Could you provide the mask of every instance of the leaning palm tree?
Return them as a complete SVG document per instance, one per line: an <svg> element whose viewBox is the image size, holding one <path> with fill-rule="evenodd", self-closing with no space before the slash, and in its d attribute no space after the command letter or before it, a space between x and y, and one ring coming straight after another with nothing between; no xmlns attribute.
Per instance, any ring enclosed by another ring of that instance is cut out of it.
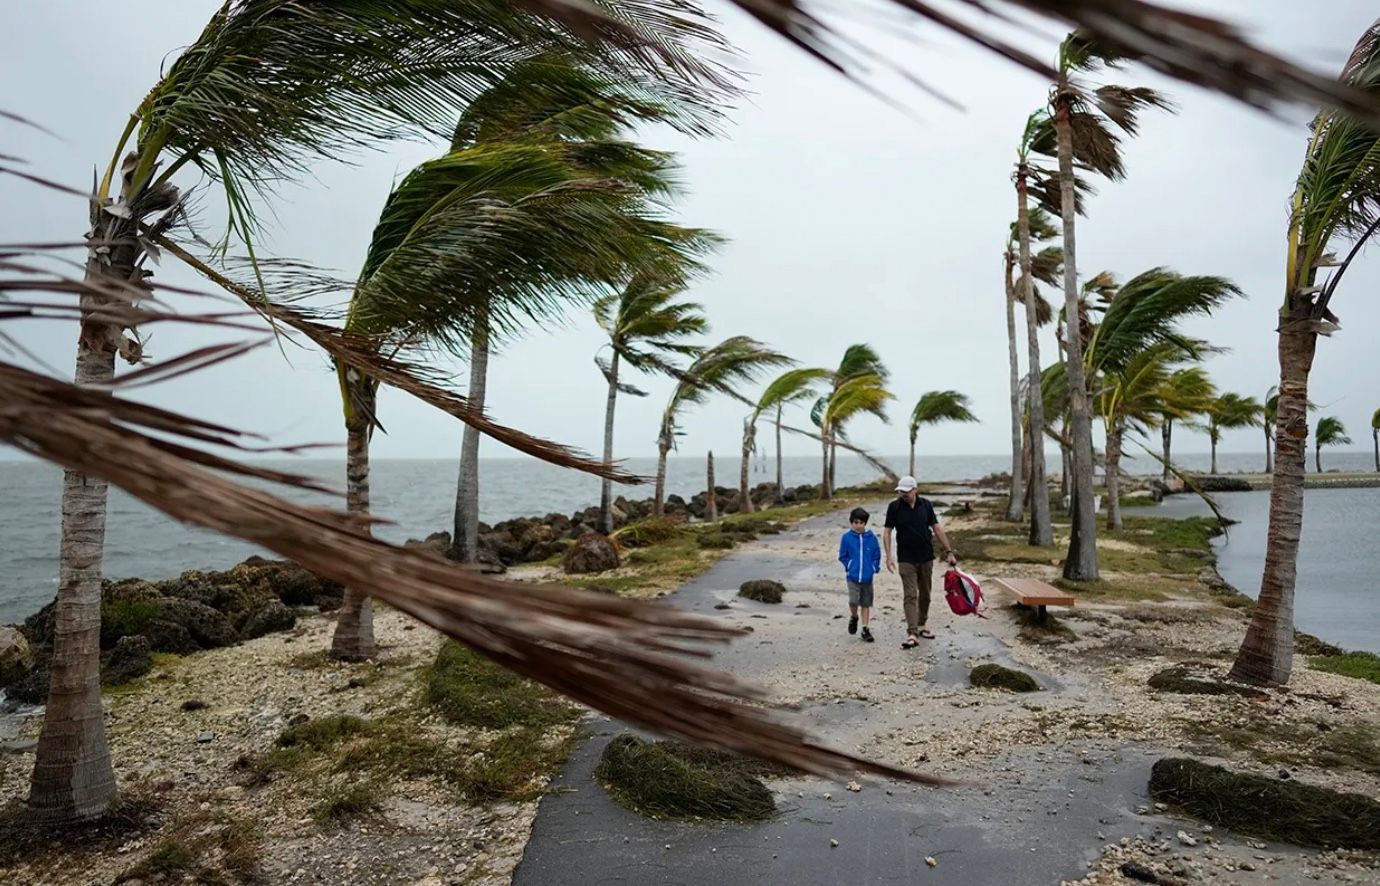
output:
<svg viewBox="0 0 1380 886"><path fill-rule="evenodd" d="M1252 397L1226 392L1215 398L1210 405L1206 413L1208 421L1207 426L1211 449L1210 472L1215 475L1218 471L1217 460L1217 448L1224 430L1259 426L1263 422L1264 407Z"/></svg>
<svg viewBox="0 0 1380 886"><path fill-rule="evenodd" d="M256 255L249 239L258 229L256 208L279 182L303 175L315 159L337 156L383 140L447 129L457 111L519 59L554 46L580 47L622 70L662 68L689 86L708 70L688 56L668 65L688 41L721 43L698 11L643 9L621 29L607 29L595 43L573 35L594 33L581 26L529 14L517 6L458 0L408 0L384 5L360 0L308 4L283 0L232 0L218 9L195 42L181 53L130 116L92 193L86 242L93 244L85 272L90 283L138 284L147 277L151 244L182 233L183 199L174 181L180 171L193 166L224 192L229 218L226 246L236 236ZM107 490L104 481L71 470L64 479L62 544L52 680L29 799L35 817L45 820L90 819L109 809L117 796L100 709L97 635ZM76 382L85 386L106 386L114 376L116 354L133 363L143 356L139 334L102 314L110 299L97 294L87 299L77 350ZM645 51L653 37L666 45L664 54Z"/></svg>
<svg viewBox="0 0 1380 886"><path fill-rule="evenodd" d="M1334 416L1326 416L1319 419L1315 431L1315 467L1317 473L1322 473L1321 452L1324 446L1349 445L1353 442L1346 432L1343 423Z"/></svg>
<svg viewBox="0 0 1380 886"><path fill-rule="evenodd" d="M617 139L624 118L655 117L660 107L641 97L651 91L645 84L621 84L562 54L548 53L516 67L505 80L477 98L457 125L451 151L406 175L386 203L349 305L345 333L401 345L424 344L470 354L470 407L483 410L489 344L551 316L573 301L591 301L615 280L643 270L682 275L702 246L703 233L661 222L657 204L670 190L671 158ZM340 363L338 370L347 436L347 503L364 519L369 514L369 441L378 420L375 407L378 380ZM478 554L478 428L465 428L454 542L457 559L474 562ZM332 644L333 657L361 661L375 654L370 601L347 586Z"/></svg>
<svg viewBox="0 0 1380 886"><path fill-rule="evenodd" d="M842 423L836 424L830 433L825 433L822 416L827 412L828 401L849 380L862 376L876 376L881 386L885 386L889 373L877 352L868 344L861 343L848 346L834 373L829 391L815 401L810 420L821 429L824 458L822 495L826 498L831 498L836 474L836 458L838 441L847 437Z"/></svg>
<svg viewBox="0 0 1380 886"><path fill-rule="evenodd" d="M1095 45L1084 33L1074 32L1061 45L1056 65L1057 77L1050 94L1050 108L1055 124L1063 225L1065 309L1065 340L1069 369L1073 515L1069 550L1064 562L1064 577L1073 580L1095 580L1098 576L1089 387L1084 373L1075 236L1076 202L1075 165L1114 181L1125 177L1116 128L1129 137L1136 135L1139 112L1152 107L1169 108L1169 103L1151 88L1088 84L1080 76L1115 67L1120 57L1107 47Z"/></svg>
<svg viewBox="0 0 1380 886"><path fill-rule="evenodd" d="M1012 428L1012 468L1006 518L1014 522L1022 521L1025 501L1025 477L1027 468L1039 474L1039 482L1044 483L1043 449L1038 454L1039 466L1025 464L1023 438L1025 409L1022 404L1021 383L1014 307L1018 299L1026 311L1028 357L1035 366L1039 365L1038 327L1049 324L1053 309L1031 280L1030 293L1025 292L1027 280L1031 277L1051 286L1056 285L1062 267L1062 250L1057 246L1045 246L1036 256L1030 257L1031 242L1051 239L1058 235L1048 212L1039 206L1030 211L1024 190L1029 176L1024 164L1018 164L1016 176L1018 195L1018 214L1024 207L1026 218L1012 224L1004 255L1004 266ZM1037 429L1043 437L1043 414L1037 409ZM1023 270L1018 280L1015 270L1029 266L1029 275ZM1049 529L1046 496L1044 528ZM1028 294L1034 305L1033 314L1025 298ZM1038 387L1038 379L1032 385L1027 375L1027 387Z"/></svg>
<svg viewBox="0 0 1380 886"><path fill-rule="evenodd" d="M1328 107L1314 118L1289 217L1285 294L1280 312L1270 315L1278 333L1279 393L1275 422L1275 457L1265 560L1260 591L1251 622L1230 673L1233 678L1259 685L1284 684L1290 679L1293 651L1293 601L1303 513L1303 490L1306 459L1308 382L1319 335L1328 335L1339 327L1329 305L1352 262L1380 227L1380 130ZM1380 26L1379 22L1363 34L1340 74L1341 83L1380 99ZM1331 249L1350 245L1349 252L1340 263ZM1327 279L1320 281L1318 271L1324 268L1336 268Z"/></svg>
<svg viewBox="0 0 1380 886"><path fill-rule="evenodd" d="M788 370L770 382L744 422L743 461L740 473L740 498L745 509L751 511L752 507L748 492L747 460L755 447L756 423L762 414L775 410L776 472L774 499L777 504L783 503L784 481L781 450L783 410L786 406L811 401L817 397L816 385L831 378L833 373L826 369L816 368L797 368Z"/></svg>
<svg viewBox="0 0 1380 886"><path fill-rule="evenodd" d="M1158 412L1162 446L1162 481L1168 481L1172 473L1172 433L1175 421L1186 423L1193 427L1192 422L1198 416L1204 415L1217 395L1216 388L1203 368L1195 366L1175 370L1166 381L1161 392L1161 408Z"/></svg>
<svg viewBox="0 0 1380 886"><path fill-rule="evenodd" d="M611 355L606 359L596 353L595 361L609 385L604 426L604 460L613 459L614 416L618 393L642 397L649 393L619 380L622 363L642 373L654 372L673 375L679 371L673 362L676 357L696 357L704 350L699 346L683 342L686 338L707 333L709 324L699 303L674 301L682 287L642 275L614 295L608 296L595 303L594 316L609 340L599 349L608 348ZM613 531L611 482L603 482L601 491L600 528L607 534Z"/></svg>
<svg viewBox="0 0 1380 886"><path fill-rule="evenodd" d="M1380 473L1380 408L1373 413L1371 420L1371 425L1375 457L1376 471Z"/></svg>
<svg viewBox="0 0 1380 886"><path fill-rule="evenodd" d="M846 427L849 421L862 414L871 414L887 422L886 406L895 396L887 390L885 377L875 372L851 376L837 386L827 397L817 401L811 415L812 421L819 427L823 453L822 498L832 500L834 485L832 474L834 463L831 453L840 439L846 439Z"/></svg>
<svg viewBox="0 0 1380 886"><path fill-rule="evenodd" d="M915 446L919 428L923 425L929 425L947 422L957 422L970 423L979 421L971 411L969 398L962 393L952 390L925 392L915 405L910 416L908 427L909 435L909 474L915 477Z"/></svg>
<svg viewBox="0 0 1380 886"><path fill-rule="evenodd" d="M675 164L671 155L641 148L623 139L628 126L639 121L663 122L693 133L702 123L703 114L659 83L624 81L563 55L550 53L516 66L502 82L479 97L462 117L455 131L452 150L479 149L519 143L539 146L560 157L589 179L580 187L604 190L609 198L626 200L624 224L568 242L590 264L584 271L557 277L562 285L533 293L538 299L524 302L531 318L558 311L563 304L608 290L604 283L633 274L679 284L697 268L696 257L714 241L707 232L676 228L659 220L660 206L675 194ZM470 563L478 560L479 488L478 456L479 430L467 426L463 436L451 556ZM487 303L477 308L469 345L470 404L479 410L484 407L488 356L496 332L487 301L504 298L496 286L494 292L475 293ZM548 223L532 228L548 252L560 242L555 227ZM553 188L549 196L571 200L573 210L590 201L590 195L562 194ZM508 288L522 278L513 267L501 275ZM626 260L600 264L600 254L621 253ZM532 260L542 257L535 252L528 255L522 267L537 270Z"/></svg>
<svg viewBox="0 0 1380 886"><path fill-rule="evenodd" d="M740 384L751 381L766 370L790 364L791 360L760 342L747 336L734 336L703 350L687 368L676 373L679 380L663 412L658 435L658 460L653 507L654 515L661 516L663 512L667 459L680 433L678 423L684 409L688 406L703 403L711 393L723 393L741 400L745 399L737 389Z"/></svg>

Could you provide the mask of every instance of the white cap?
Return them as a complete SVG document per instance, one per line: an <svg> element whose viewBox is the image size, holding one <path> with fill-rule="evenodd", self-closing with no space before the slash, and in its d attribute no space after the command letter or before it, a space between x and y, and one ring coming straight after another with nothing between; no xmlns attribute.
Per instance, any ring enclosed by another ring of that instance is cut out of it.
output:
<svg viewBox="0 0 1380 886"><path fill-rule="evenodd" d="M914 477L908 475L902 477L894 489L899 492L908 492L914 490L918 485Z"/></svg>

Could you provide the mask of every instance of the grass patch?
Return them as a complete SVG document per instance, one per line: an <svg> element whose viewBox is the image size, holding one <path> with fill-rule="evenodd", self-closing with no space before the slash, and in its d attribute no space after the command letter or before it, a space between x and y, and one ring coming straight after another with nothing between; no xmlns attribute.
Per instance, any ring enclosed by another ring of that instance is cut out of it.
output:
<svg viewBox="0 0 1380 886"><path fill-rule="evenodd" d="M339 744L346 739L366 731L370 728L370 724L359 717L348 715L330 715L288 727L280 734L275 743L281 748L305 747L315 751L327 750Z"/></svg>
<svg viewBox="0 0 1380 886"><path fill-rule="evenodd" d="M667 517L652 517L626 526L614 533L613 537L619 545L630 548L642 548L667 542L680 537L685 533L684 522Z"/></svg>
<svg viewBox="0 0 1380 886"><path fill-rule="evenodd" d="M1029 674L993 663L986 663L974 667L970 673L970 684L977 688L1005 689L1016 692L1030 692L1037 691L1041 688Z"/></svg>
<svg viewBox="0 0 1380 886"><path fill-rule="evenodd" d="M738 596L764 603L775 604L781 603L785 592L784 586L777 581L760 579L745 581L738 590Z"/></svg>
<svg viewBox="0 0 1380 886"><path fill-rule="evenodd" d="M233 817L222 809L195 814L174 824L170 833L157 843L149 854L121 874L114 882L118 884L132 881L173 882L194 882L203 886L227 886L235 884L260 882L263 831L257 823Z"/></svg>
<svg viewBox="0 0 1380 886"><path fill-rule="evenodd" d="M1057 578L1051 582L1054 586L1088 599L1100 602L1162 602L1169 599L1169 593L1180 588L1182 583L1157 577L1135 576L1118 576L1114 578L1103 578L1093 581L1083 582Z"/></svg>
<svg viewBox="0 0 1380 886"><path fill-rule="evenodd" d="M101 607L101 625L104 645L113 645L116 639L122 636L140 634L145 630L150 622L162 614L162 607L156 602L149 600L118 599L109 602Z"/></svg>
<svg viewBox="0 0 1380 886"><path fill-rule="evenodd" d="M311 816L319 823L338 823L362 817L382 809L383 795L381 788L369 779L356 781L331 783L320 799L311 808Z"/></svg>
<svg viewBox="0 0 1380 886"><path fill-rule="evenodd" d="M545 727L574 722L580 711L543 686L513 673L454 641L447 641L439 651L435 662L425 675L424 697L428 705L447 720L453 723L490 729L502 729L515 726Z"/></svg>
<svg viewBox="0 0 1380 886"><path fill-rule="evenodd" d="M620 805L651 818L687 821L760 821L772 817L776 810L772 795L760 778L761 769L750 761L726 752L693 747L679 742L665 741L649 742L627 733L616 737L607 745L594 776Z"/></svg>
<svg viewBox="0 0 1380 886"><path fill-rule="evenodd" d="M1343 793L1311 785L1234 772L1187 758L1168 758L1157 761L1152 768L1150 792L1153 799L1170 804L1202 820L1254 836L1306 846L1329 848L1380 849L1380 803L1359 794Z"/></svg>
<svg viewBox="0 0 1380 886"><path fill-rule="evenodd" d="M1188 734L1213 742L1208 749L1218 754L1225 748L1242 753L1262 764L1297 766L1338 770L1343 768L1380 776L1380 729L1368 723L1357 723L1341 727L1334 726L1323 720L1292 722L1257 714L1252 711L1246 719L1220 717L1195 719L1184 723Z"/></svg>
<svg viewBox="0 0 1380 886"><path fill-rule="evenodd" d="M1346 654L1322 656L1311 658L1309 664L1312 669L1327 672L1380 684L1380 655L1367 652L1351 652Z"/></svg>

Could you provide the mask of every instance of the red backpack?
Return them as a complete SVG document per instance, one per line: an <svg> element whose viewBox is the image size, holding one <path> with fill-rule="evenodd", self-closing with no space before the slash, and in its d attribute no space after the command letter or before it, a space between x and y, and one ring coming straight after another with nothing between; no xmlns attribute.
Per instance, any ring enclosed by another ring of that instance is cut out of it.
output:
<svg viewBox="0 0 1380 886"><path fill-rule="evenodd" d="M944 582L947 602L953 612L958 615L974 614L981 618L988 617L978 610L982 603L982 594L980 586L976 580L952 567L945 573Z"/></svg>

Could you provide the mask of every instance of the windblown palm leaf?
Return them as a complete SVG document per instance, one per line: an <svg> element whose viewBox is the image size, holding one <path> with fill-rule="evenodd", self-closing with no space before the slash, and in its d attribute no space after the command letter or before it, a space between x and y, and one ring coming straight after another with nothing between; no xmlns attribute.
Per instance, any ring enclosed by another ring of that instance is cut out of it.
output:
<svg viewBox="0 0 1380 886"><path fill-rule="evenodd" d="M1159 394L1159 412L1160 418L1187 421L1205 413L1217 396L1216 388L1204 369L1198 365L1175 370L1168 379Z"/></svg>
<svg viewBox="0 0 1380 886"><path fill-rule="evenodd" d="M1331 416L1326 416L1319 419L1315 433L1315 442L1317 446L1350 445L1353 441L1346 433L1344 425L1338 418Z"/></svg>
<svg viewBox="0 0 1380 886"><path fill-rule="evenodd" d="M1155 268L1134 278L1121 287L1110 301L1087 346L1086 361L1090 372L1117 372L1134 356L1159 342L1172 342L1189 353L1197 353L1202 346L1180 333L1177 324L1186 317L1209 314L1229 299L1242 294L1237 286L1224 278L1207 276L1184 276L1163 268Z"/></svg>
<svg viewBox="0 0 1380 886"><path fill-rule="evenodd" d="M978 422L977 417L971 412L969 397L957 391L945 390L927 392L917 401L910 416L908 428L911 444L915 442L919 427L924 424L936 424L944 422Z"/></svg>
<svg viewBox="0 0 1380 886"><path fill-rule="evenodd" d="M752 380L768 369L791 364L792 360L756 340L746 336L734 336L704 350L687 368L676 373L679 380L663 413L662 428L663 439L673 441L679 413L688 405L702 403L714 392L725 394L741 400L747 400L738 390L739 384Z"/></svg>
<svg viewBox="0 0 1380 886"><path fill-rule="evenodd" d="M674 355L695 357L702 349L699 345L685 344L684 339L708 333L709 325L698 303L673 301L683 289L677 284L642 274L616 293L602 298L593 305L596 322L609 337L611 346L624 362L641 371L667 371L672 369L667 356Z"/></svg>
<svg viewBox="0 0 1380 886"><path fill-rule="evenodd" d="M815 385L832 378L833 374L830 370L819 368L797 368L788 370L772 381L766 388L754 407L751 419L753 422L764 413L777 407L816 399Z"/></svg>
<svg viewBox="0 0 1380 886"><path fill-rule="evenodd" d="M1210 437L1215 442L1220 441L1221 430L1225 430L1259 426L1264 416L1264 407L1253 397L1227 392L1217 397L1211 404L1207 412L1209 422L1208 427Z"/></svg>

